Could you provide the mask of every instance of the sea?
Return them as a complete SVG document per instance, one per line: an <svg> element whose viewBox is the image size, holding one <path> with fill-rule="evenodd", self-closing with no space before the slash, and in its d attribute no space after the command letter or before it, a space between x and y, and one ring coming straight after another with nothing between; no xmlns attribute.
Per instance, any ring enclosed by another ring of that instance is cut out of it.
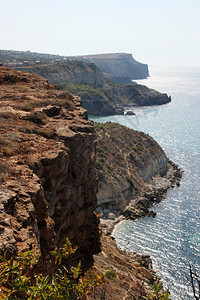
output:
<svg viewBox="0 0 200 300"><path fill-rule="evenodd" d="M152 136L162 147L170 160L178 164L184 171L180 186L169 190L165 199L154 207L157 213L155 218L149 217L135 221L125 220L118 224L115 228L113 234L119 247L126 250L135 251L141 254L147 254L151 256L153 262L153 266L162 282L164 287L170 289L170 295L172 300L189 300L194 298L190 281L189 270L189 264L200 277L200 67L151 67L150 72L151 76L147 79L135 81L138 83L168 94L172 99L171 103L165 105L148 107L132 107L131 109L135 112L135 116L129 115L102 117L90 117L93 121L105 123L109 121L116 122L138 131L142 131Z"/></svg>

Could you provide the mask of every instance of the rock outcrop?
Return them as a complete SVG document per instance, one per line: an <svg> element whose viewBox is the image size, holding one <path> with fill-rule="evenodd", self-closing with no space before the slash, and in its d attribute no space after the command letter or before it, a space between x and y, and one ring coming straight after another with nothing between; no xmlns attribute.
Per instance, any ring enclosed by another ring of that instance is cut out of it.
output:
<svg viewBox="0 0 200 300"><path fill-rule="evenodd" d="M91 55L81 56L75 57L75 59L82 60L86 62L92 62L96 64L98 68L104 72L109 78L118 83L123 83L128 84L132 83L132 80L137 79L143 79L148 77L149 76L148 65L137 62L132 56L132 54L122 53L111 53L109 54L103 54Z"/></svg>
<svg viewBox="0 0 200 300"><path fill-rule="evenodd" d="M147 216L155 216L154 212L149 211L149 207L162 200L168 189L176 184L178 185L182 172L176 165L169 161L161 147L148 135L125 127L114 123L99 124L95 124L98 142L96 166L99 179L99 187L97 197L98 206L97 211L102 221L103 226L107 229L107 225L110 226L109 220L113 221L122 215L127 218L134 219Z"/></svg>
<svg viewBox="0 0 200 300"><path fill-rule="evenodd" d="M133 106L143 106L160 105L165 104L171 101L171 98L167 96L167 94L160 93L154 90L138 84L118 84L107 78L99 68L98 69L94 63L89 63L78 61L67 61L63 62L56 62L49 64L28 66L26 67L18 67L15 69L30 72L46 78L49 82L57 85L62 89L66 89L75 94L81 97L83 107L88 110L88 114L93 115L102 116L120 114L124 114L124 107Z"/></svg>
<svg viewBox="0 0 200 300"><path fill-rule="evenodd" d="M77 258L81 258L84 267L89 267L93 260L93 254L100 252L99 221L94 211L96 203L97 177L94 170L95 142L92 122L88 121L86 112L81 106L80 99L65 91L59 91L55 86L48 84L47 80L31 74L19 72L8 68L0 67L0 159L0 253L7 251L7 255L12 255L21 250L40 250L42 255L42 266L47 272L50 267L47 260L49 251L61 246L67 237L78 247Z"/></svg>
<svg viewBox="0 0 200 300"><path fill-rule="evenodd" d="M134 295L135 299L146 299L148 295L153 294L154 290L154 284L159 284L161 293L163 291L162 284L159 280L155 272L152 268L152 262L151 258L147 255L140 255L134 252L130 252L119 249L114 241L111 236L105 236L103 233L102 238L102 251L97 255L95 255L94 260L95 260L93 269L97 271L101 275L102 273L105 274L104 279L104 288L101 286L96 288L96 293L97 299L103 299L99 297L105 293L105 299L110 300L114 299L119 300L123 299L132 300ZM95 299L93 295L87 297L91 300Z"/></svg>

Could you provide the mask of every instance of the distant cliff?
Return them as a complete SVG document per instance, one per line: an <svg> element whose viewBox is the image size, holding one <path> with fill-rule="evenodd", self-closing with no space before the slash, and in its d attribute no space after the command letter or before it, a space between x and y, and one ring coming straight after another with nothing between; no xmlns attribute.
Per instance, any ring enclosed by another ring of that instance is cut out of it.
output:
<svg viewBox="0 0 200 300"><path fill-rule="evenodd" d="M64 56L56 55L26 51L0 50L0 62L5 66L11 66L11 67L32 65L36 64L38 65L42 63L47 64L57 61L62 62L73 60L79 60L83 61L87 63L92 62L96 64L103 72L107 74L110 78L118 83L132 83L132 79L141 79L145 78L149 76L148 65L144 64L138 62L133 58L131 54L122 53L94 55L80 56Z"/></svg>
<svg viewBox="0 0 200 300"><path fill-rule="evenodd" d="M57 62L49 64L37 65L16 68L19 70L30 72L46 78L52 83L57 84L62 89L66 89L75 94L80 96L82 101L83 107L87 109L89 115L105 115L124 114L124 106L144 106L165 104L171 101L171 98L164 94L158 92L141 85L133 84L118 84L107 78L99 68L98 69L94 63L88 63L81 61L68 61L64 62Z"/></svg>
<svg viewBox="0 0 200 300"><path fill-rule="evenodd" d="M137 79L143 79L148 77L149 76L148 65L136 61L132 56L132 54L120 53L111 54L113 53L109 54L104 54L90 55L74 57L77 59L82 60L86 62L92 62L96 64L98 68L108 75L109 78L118 83L128 83L128 84L132 83L132 80Z"/></svg>

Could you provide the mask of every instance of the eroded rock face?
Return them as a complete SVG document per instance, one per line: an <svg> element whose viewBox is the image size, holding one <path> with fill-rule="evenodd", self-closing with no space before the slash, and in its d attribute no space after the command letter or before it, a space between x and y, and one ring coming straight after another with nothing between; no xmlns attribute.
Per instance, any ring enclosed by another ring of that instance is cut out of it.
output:
<svg viewBox="0 0 200 300"><path fill-rule="evenodd" d="M48 271L46 262L50 250L62 245L67 236L74 245L78 245L77 257L81 259L85 268L89 267L93 259L93 254L100 252L99 229L99 221L94 211L96 203L97 177L94 168L95 141L92 122L88 121L86 112L80 105L80 99L67 92L60 91L54 86L48 84L47 80L34 75L0 67L0 166L0 251L2 255L6 250L9 256L20 250L40 250L43 258L43 267Z"/></svg>
<svg viewBox="0 0 200 300"><path fill-rule="evenodd" d="M181 170L174 164L169 161L164 152L154 139L145 133L139 132L117 124L109 122L105 124L95 124L95 128L98 142L97 149L97 157L96 166L99 177L99 187L97 197L98 206L97 211L100 217L105 220L113 220L122 214L127 218L135 219L139 217L144 217L150 215L155 216L154 212L149 211L149 207L162 200L168 189L178 183L182 174Z"/></svg>

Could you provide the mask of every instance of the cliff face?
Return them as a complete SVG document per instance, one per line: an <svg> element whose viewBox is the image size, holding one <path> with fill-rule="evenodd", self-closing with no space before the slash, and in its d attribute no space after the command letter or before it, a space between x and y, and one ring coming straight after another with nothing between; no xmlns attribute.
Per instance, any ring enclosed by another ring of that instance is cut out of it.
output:
<svg viewBox="0 0 200 300"><path fill-rule="evenodd" d="M88 114L102 116L118 114L124 114L124 106L144 106L165 104L171 101L171 98L164 94L158 92L141 85L133 84L118 84L105 77L103 73L92 63L89 63L77 61L68 61L60 63L55 63L43 65L39 65L17 68L17 69L37 74L46 78L52 83L57 84L62 89L66 89L81 97L83 106L88 112Z"/></svg>
<svg viewBox="0 0 200 300"><path fill-rule="evenodd" d="M105 78L102 72L98 69L94 63L85 63L81 61L69 61L64 62L57 62L46 64L40 65L36 65L25 67L18 67L17 69L19 70L33 73L45 78L51 83L58 85L65 83L74 83L82 85L83 84L88 84L97 87L102 87L105 82Z"/></svg>
<svg viewBox="0 0 200 300"><path fill-rule="evenodd" d="M92 123L88 121L86 112L80 105L80 99L67 92L60 91L53 86L48 84L47 80L31 74L0 67L0 126L0 179L1 183L0 190L0 253L7 251L9 256L20 250L41 250L43 261L43 267L47 269L46 261L49 251L61 245L67 236L78 248L77 256L82 259L83 265L88 267L93 259L93 254L100 250L99 231L99 223L95 213L96 199L97 179L94 169L95 142Z"/></svg>
<svg viewBox="0 0 200 300"><path fill-rule="evenodd" d="M168 188L173 186L181 175L176 166L169 161L161 147L149 136L141 132L136 131L114 123L98 124L98 122L95 126L98 141L96 166L99 177L99 187L97 197L98 208L97 210L100 216L103 220L109 219L113 220L122 214L133 219L150 214L148 208L152 206L157 202L161 201Z"/></svg>
<svg viewBox="0 0 200 300"><path fill-rule="evenodd" d="M118 83L132 83L133 78L134 79L143 79L148 77L149 76L148 65L137 62L132 56L131 54L122 53L118 53L114 54L108 54L94 55L80 56L76 58L87 62L89 61L92 62L96 64L98 68L108 75L109 78Z"/></svg>

